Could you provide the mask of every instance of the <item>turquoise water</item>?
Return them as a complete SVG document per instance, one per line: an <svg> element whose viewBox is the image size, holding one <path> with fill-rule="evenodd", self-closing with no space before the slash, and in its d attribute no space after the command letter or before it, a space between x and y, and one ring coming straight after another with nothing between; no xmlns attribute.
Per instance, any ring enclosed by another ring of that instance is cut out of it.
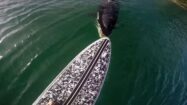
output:
<svg viewBox="0 0 187 105"><path fill-rule="evenodd" d="M104 87L98 100L96 105L187 105L187 12L174 4L168 0L121 0L120 3L121 7L119 17L119 21L117 26L110 38L112 42L112 53L111 64ZM91 0L6 0L1 0L0 3L0 105L30 105L39 95L52 80L68 63L72 59L83 49L92 42L99 38L95 25L95 21L97 8L100 2L99 0L89 1Z"/></svg>

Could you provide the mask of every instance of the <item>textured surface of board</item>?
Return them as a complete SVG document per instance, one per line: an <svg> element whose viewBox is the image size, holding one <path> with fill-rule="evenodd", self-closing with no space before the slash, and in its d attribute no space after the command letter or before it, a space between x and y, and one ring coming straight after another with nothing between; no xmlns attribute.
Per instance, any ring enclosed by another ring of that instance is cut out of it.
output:
<svg viewBox="0 0 187 105"><path fill-rule="evenodd" d="M34 105L48 105L49 103L53 103L61 105L93 105L95 102L99 94L101 89L104 82L105 76L106 76L109 65L111 53L111 43L107 36L96 41L91 44L76 56L59 74L50 84L37 99L33 104Z"/></svg>

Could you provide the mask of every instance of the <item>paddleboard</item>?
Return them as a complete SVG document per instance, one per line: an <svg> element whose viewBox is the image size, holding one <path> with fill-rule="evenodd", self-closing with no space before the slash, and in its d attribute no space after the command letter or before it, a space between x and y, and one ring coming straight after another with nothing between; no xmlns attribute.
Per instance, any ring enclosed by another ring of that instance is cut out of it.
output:
<svg viewBox="0 0 187 105"><path fill-rule="evenodd" d="M100 93L100 91L103 85L109 67L111 52L111 43L109 38L107 37L103 37L94 42L87 47L82 51L64 68L49 85L36 100L33 104L34 105L94 105Z"/></svg>

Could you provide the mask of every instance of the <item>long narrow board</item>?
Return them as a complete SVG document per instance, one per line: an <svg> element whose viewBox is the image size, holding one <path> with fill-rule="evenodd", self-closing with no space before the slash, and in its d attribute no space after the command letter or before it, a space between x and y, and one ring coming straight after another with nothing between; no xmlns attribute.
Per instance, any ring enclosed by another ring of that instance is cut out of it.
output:
<svg viewBox="0 0 187 105"><path fill-rule="evenodd" d="M65 67L49 85L36 100L33 104L34 105L94 105L96 101L102 87L109 67L111 52L111 43L109 39L110 38L105 37L99 39L91 44L81 52Z"/></svg>

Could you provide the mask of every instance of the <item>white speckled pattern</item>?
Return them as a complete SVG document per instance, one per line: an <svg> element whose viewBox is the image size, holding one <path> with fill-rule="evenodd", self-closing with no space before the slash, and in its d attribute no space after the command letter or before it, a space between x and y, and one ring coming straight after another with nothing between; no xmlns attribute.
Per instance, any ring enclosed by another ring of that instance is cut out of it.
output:
<svg viewBox="0 0 187 105"><path fill-rule="evenodd" d="M92 72L84 85L76 98L72 104L73 105L93 105L95 102L100 92L100 90L102 87L102 85L104 81L109 66L110 58L111 50L110 52L111 48L110 43L108 43L106 48L104 50L102 54L98 60L93 70L92 71Z"/></svg>
<svg viewBox="0 0 187 105"><path fill-rule="evenodd" d="M60 105L64 105L64 104L71 96L76 89L84 75L84 74L92 63L92 61L99 51L100 50L101 54L95 62L96 62L88 77L84 83L82 87L80 87L80 91L78 91L77 95L76 93L74 98L71 99L74 100L70 103L73 105L93 105L98 96L106 75L110 60L111 48L110 41L109 39L105 37L98 40L93 43L86 48L80 53L69 63L67 67L65 67L62 71L44 91L33 104L34 105L46 105L49 103L53 102ZM103 44L105 40L106 45L103 48L103 50L100 48Z"/></svg>

